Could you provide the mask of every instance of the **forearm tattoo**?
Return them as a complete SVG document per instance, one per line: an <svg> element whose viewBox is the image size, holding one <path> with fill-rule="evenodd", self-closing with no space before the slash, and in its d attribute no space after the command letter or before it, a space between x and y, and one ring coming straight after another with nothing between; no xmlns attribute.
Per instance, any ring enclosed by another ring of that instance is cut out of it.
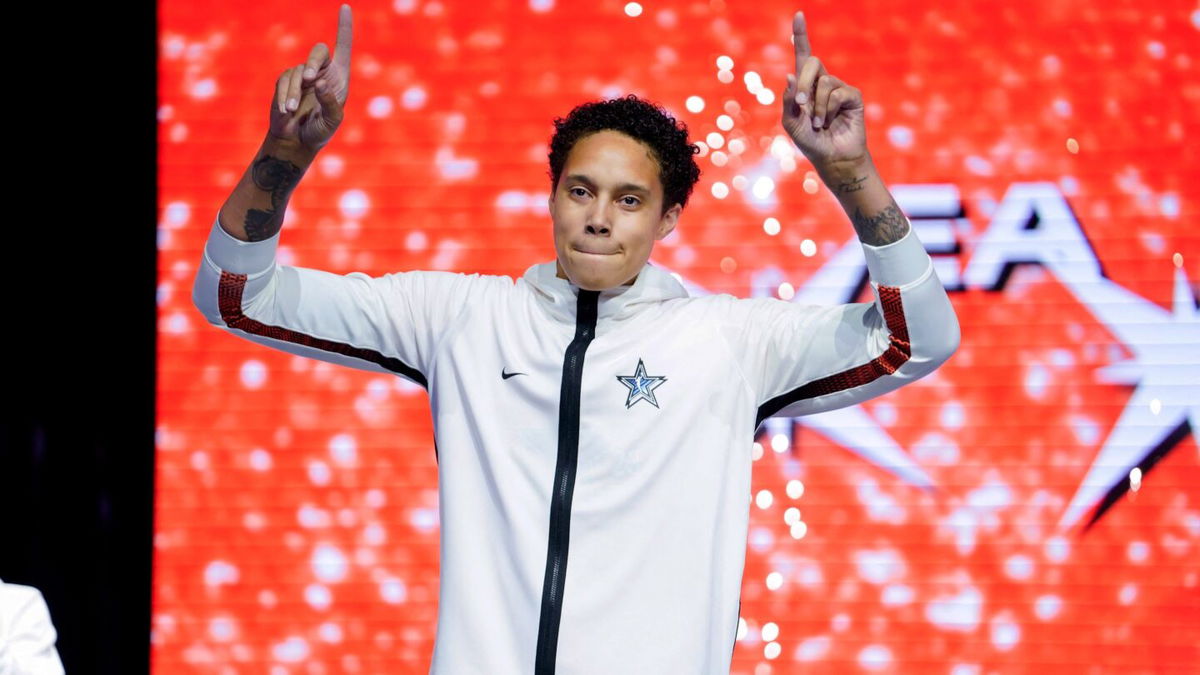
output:
<svg viewBox="0 0 1200 675"><path fill-rule="evenodd" d="M272 205L270 210L248 209L244 225L249 241L263 241L275 235L282 225L282 208L302 176L302 170L293 163L270 156L263 156L254 162L251 168L251 178L258 188L270 194Z"/></svg>
<svg viewBox="0 0 1200 675"><path fill-rule="evenodd" d="M875 216L866 216L860 209L856 209L852 218L852 222L861 241L869 245L880 246L897 241L908 233L908 221L893 200L889 206Z"/></svg>
<svg viewBox="0 0 1200 675"><path fill-rule="evenodd" d="M850 193L862 190L867 179L867 176L862 177L839 183L832 191L837 195Z"/></svg>

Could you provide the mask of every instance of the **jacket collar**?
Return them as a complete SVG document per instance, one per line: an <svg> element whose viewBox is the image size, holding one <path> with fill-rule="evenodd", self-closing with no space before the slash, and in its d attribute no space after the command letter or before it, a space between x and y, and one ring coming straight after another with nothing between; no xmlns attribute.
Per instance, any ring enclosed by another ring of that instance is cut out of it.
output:
<svg viewBox="0 0 1200 675"><path fill-rule="evenodd" d="M636 313L649 304L671 299L688 297L687 291L674 277L647 262L639 273L634 284L600 291L598 306L598 320L620 320ZM574 324L579 287L567 280L557 277L557 267L555 261L532 265L521 278L535 290L535 296L553 318Z"/></svg>

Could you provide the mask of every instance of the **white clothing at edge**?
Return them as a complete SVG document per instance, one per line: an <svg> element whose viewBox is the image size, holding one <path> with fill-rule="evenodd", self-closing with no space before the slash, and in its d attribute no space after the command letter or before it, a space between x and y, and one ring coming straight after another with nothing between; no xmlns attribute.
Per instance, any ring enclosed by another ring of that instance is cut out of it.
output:
<svg viewBox="0 0 1200 675"><path fill-rule="evenodd" d="M725 295L691 298L673 277L647 264L632 285L600 292L595 337L583 357L578 452L556 666L560 675L728 673L737 624L748 528L752 438L760 405L814 380L870 362L889 348L889 333L879 301L822 307ZM211 323L226 328L217 300L223 270L227 289L244 282L241 311L249 320L396 358L427 378L439 457L441 572L438 621L431 674L529 674L534 670L558 443L558 408L565 350L575 334L578 287L557 276L554 261L530 267L521 278L416 271L372 277L276 265L278 236L254 244L233 238L215 222L194 285L194 302ZM912 355L894 372L862 385L791 403L776 414L796 416L855 404L927 375L955 351L959 339L958 319L922 245L912 231L903 240L879 247L863 245L872 284L899 287ZM375 362L231 329L235 335L288 352L378 372L391 372ZM640 362L645 369L657 407L618 378L634 376Z"/></svg>
<svg viewBox="0 0 1200 675"><path fill-rule="evenodd" d="M0 582L0 675L62 675L64 669L55 646L57 637L48 608L40 591L34 587Z"/></svg>

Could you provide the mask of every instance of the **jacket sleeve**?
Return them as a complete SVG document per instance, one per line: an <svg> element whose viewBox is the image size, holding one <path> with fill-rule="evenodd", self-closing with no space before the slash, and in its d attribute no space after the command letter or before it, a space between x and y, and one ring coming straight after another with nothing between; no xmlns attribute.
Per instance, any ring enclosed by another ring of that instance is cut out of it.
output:
<svg viewBox="0 0 1200 675"><path fill-rule="evenodd" d="M898 388L932 372L952 355L959 345L960 331L956 314L921 242L911 227L901 240L882 246L863 245L874 301L833 306L806 306L771 299L742 300L741 325L734 329L743 373L759 400L758 422L770 416L800 416L853 405Z"/></svg>
<svg viewBox="0 0 1200 675"><path fill-rule="evenodd" d="M231 236L214 221L193 286L193 303L210 323L246 339L287 352L365 370L398 374L427 388L427 374L440 336L471 301L480 276L440 272L404 272L372 277L360 272L340 275L318 270L276 264L279 234L261 242L245 242Z"/></svg>
<svg viewBox="0 0 1200 675"><path fill-rule="evenodd" d="M48 608L40 591L31 587L0 582L0 674L61 675L64 671L56 646L57 634Z"/></svg>

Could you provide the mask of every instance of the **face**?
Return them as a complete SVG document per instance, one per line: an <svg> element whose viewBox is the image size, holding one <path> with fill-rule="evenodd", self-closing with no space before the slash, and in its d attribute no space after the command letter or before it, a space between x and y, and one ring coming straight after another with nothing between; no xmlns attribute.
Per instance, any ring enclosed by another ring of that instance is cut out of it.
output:
<svg viewBox="0 0 1200 675"><path fill-rule="evenodd" d="M569 154L549 203L553 224L559 276L586 290L602 290L632 283L649 258L654 242L666 237L674 228L682 207L677 204L663 212L663 190L659 176L659 166L647 146L620 132L605 129L578 140Z"/></svg>

